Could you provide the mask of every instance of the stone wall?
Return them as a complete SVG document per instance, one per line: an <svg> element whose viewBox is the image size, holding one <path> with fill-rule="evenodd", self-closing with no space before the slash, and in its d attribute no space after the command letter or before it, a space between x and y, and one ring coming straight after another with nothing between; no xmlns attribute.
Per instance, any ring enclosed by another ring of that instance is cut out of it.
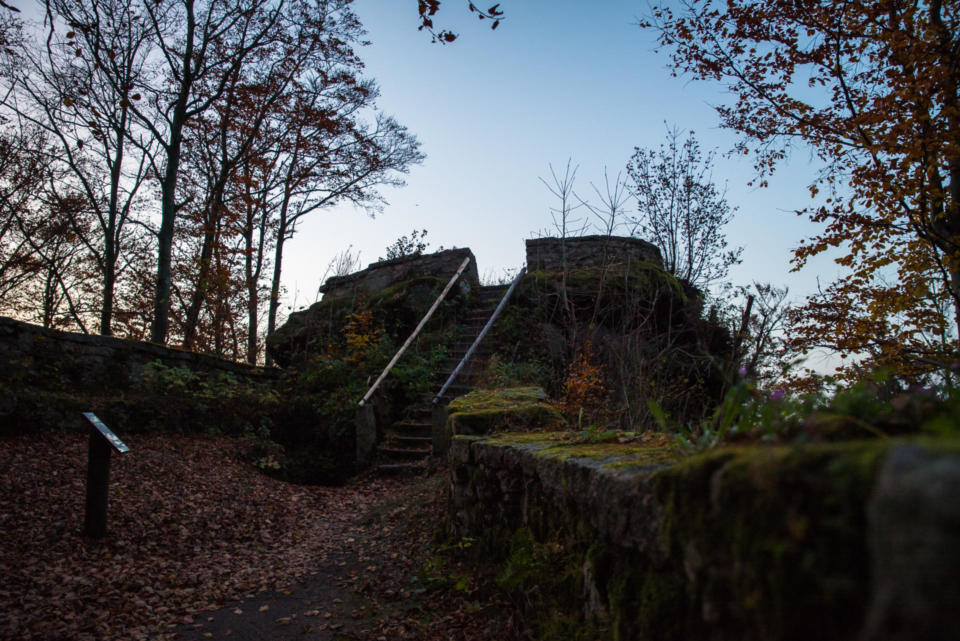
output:
<svg viewBox="0 0 960 641"><path fill-rule="evenodd" d="M602 236L598 235L567 238L539 238L526 240L526 258L528 271L559 271L563 269L565 252L567 268L572 269L583 267L594 267L619 263L634 262L646 262L662 268L662 259L659 249L650 243L641 239L626 237Z"/></svg>
<svg viewBox="0 0 960 641"><path fill-rule="evenodd" d="M469 248L444 250L435 253L409 256L373 263L363 270L345 276L329 278L320 289L326 298L353 297L362 292L369 293L384 289L395 283L423 276L432 276L448 280L454 275L465 258L470 257L470 263L461 279L472 287L479 286L478 270L475 258Z"/></svg>
<svg viewBox="0 0 960 641"><path fill-rule="evenodd" d="M960 622L960 501L960 447L954 442L914 441L873 441L785 448L743 448L717 451L672 464L668 448L570 444L549 436L526 434L490 438L455 436L450 450L451 484L447 523L454 541L469 541L486 564L498 562L498 581L524 603L539 638L584 638L745 641L861 639L865 641L954 638Z"/></svg>
<svg viewBox="0 0 960 641"><path fill-rule="evenodd" d="M186 367L195 372L214 373L220 372L255 380L274 380L279 377L279 370L256 367L151 343L134 341L105 336L73 333L40 327L0 316L0 380L35 384L43 387L66 386L78 389L102 388L108 386L121 390L142 379L144 365L158 361L169 367ZM55 365L57 380L50 380L50 370Z"/></svg>
<svg viewBox="0 0 960 641"><path fill-rule="evenodd" d="M279 405L272 387L281 374L279 370L253 367L205 355L170 348L159 345L96 335L85 335L43 328L0 316L0 433L23 433L37 430L84 428L81 411L95 411L118 432L150 430L233 432L268 424ZM152 367L153 379L146 373Z"/></svg>

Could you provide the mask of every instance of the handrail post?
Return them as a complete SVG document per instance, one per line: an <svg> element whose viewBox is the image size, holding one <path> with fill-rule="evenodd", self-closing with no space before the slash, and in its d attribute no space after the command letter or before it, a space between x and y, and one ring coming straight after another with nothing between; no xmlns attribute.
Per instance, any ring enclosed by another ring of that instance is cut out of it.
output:
<svg viewBox="0 0 960 641"><path fill-rule="evenodd" d="M497 307L460 362L450 375L439 391L431 401L433 405L436 405L440 399L459 374L464 366L472 356L474 352L500 314L522 277L526 274L526 265L520 271L501 300Z"/></svg>
<svg viewBox="0 0 960 641"><path fill-rule="evenodd" d="M457 280L462 274L470 262L470 258L468 255L463 261L459 268L447 284L426 314L412 333L387 365L383 371L360 401L358 406L362 407L369 399L377 388L400 358L405 351L415 339L446 296Z"/></svg>

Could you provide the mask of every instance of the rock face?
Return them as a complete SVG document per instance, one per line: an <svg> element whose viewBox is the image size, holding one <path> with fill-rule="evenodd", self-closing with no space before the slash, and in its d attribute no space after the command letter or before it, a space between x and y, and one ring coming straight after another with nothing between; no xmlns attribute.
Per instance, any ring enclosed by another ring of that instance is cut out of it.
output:
<svg viewBox="0 0 960 641"><path fill-rule="evenodd" d="M649 242L637 238L594 235L563 239L557 238L526 239L526 255L528 271L559 271L563 269L565 258L567 268L595 267L614 264L645 262L662 268L662 259L659 249Z"/></svg>
<svg viewBox="0 0 960 641"><path fill-rule="evenodd" d="M286 367L299 358L322 350L322 338L326 333L339 331L345 313L352 310L361 299L367 307L375 306L387 307L392 323L387 329L402 341L428 310L441 290L456 272L465 258L470 258L470 263L448 297L449 301L458 296L462 299L480 285L475 258L469 249L450 249L431 254L410 256L371 264L365 270L341 277L331 278L320 288L325 297L307 309L290 314L286 323L267 339L267 351L279 365Z"/></svg>
<svg viewBox="0 0 960 641"><path fill-rule="evenodd" d="M451 489L448 507L449 533L454 540L469 540L485 563L497 563L500 585L521 596L539 638L574 638L570 630L591 631L587 638L743 641L955 638L960 619L956 576L960 573L960 513L955 496L960 489L960 448L955 442L877 441L781 448L743 448L717 451L672 464L669 448L620 447L605 443L573 445L548 435L517 434L490 438L459 436L450 444Z"/></svg>
<svg viewBox="0 0 960 641"><path fill-rule="evenodd" d="M320 289L326 298L354 297L362 293L369 294L386 288L396 283L424 276L433 276L445 280L451 278L466 257L471 259L462 279L472 287L479 286L478 270L475 257L469 248L439 251L435 253L414 255L373 263L363 270L346 276L329 278Z"/></svg>
<svg viewBox="0 0 960 641"><path fill-rule="evenodd" d="M554 398L560 397L574 361L581 355L592 352L592 362L603 370L603 385L611 401L602 412L585 412L584 422L616 423L625 429L653 423L645 402L633 403L629 399L652 399L676 421L697 421L722 398L726 382L724 368L732 353L730 331L703 313L703 297L695 288L664 270L658 249L639 239L596 236L570 239L545 238L527 241L528 274L521 280L490 337L495 356L503 363L538 363L545 375L536 381ZM562 269L564 250L568 269Z"/></svg>
<svg viewBox="0 0 960 641"><path fill-rule="evenodd" d="M864 639L868 641L908 641L916 639L955 639L960 626L960 510L960 456L946 456L920 446L893 448L883 465L869 507L869 540L871 555L871 574L874 580Z"/></svg>

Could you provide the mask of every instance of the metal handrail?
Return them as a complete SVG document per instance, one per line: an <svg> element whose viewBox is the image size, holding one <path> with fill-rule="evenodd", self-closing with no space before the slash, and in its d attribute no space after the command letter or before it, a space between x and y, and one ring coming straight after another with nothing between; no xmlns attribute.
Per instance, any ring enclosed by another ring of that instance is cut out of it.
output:
<svg viewBox="0 0 960 641"><path fill-rule="evenodd" d="M399 359L405 351L414 340L431 317L457 280L463 273L470 261L470 256L465 258L457 271L450 280L413 332L397 352L380 375L360 401L359 406L363 406Z"/></svg>
<svg viewBox="0 0 960 641"><path fill-rule="evenodd" d="M433 405L437 404L442 396L460 373L463 367L472 356L474 352L489 330L505 306L520 280L526 273L526 265L520 271L510 286L493 313L464 356L443 385L440 390L431 401Z"/></svg>

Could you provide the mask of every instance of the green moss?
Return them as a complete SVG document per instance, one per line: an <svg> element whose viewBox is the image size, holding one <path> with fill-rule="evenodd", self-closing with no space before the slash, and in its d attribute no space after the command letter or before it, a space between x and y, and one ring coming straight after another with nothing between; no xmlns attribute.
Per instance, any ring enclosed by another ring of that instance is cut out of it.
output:
<svg viewBox="0 0 960 641"><path fill-rule="evenodd" d="M515 602L527 612L527 622L533 629L538 639L585 641L608 636L603 620L585 621L583 615L583 562L587 552L580 548L570 548L557 539L539 542L530 529L523 527L518 529L503 542L509 546L509 554L496 578L497 584L511 595Z"/></svg>
<svg viewBox="0 0 960 641"><path fill-rule="evenodd" d="M667 284L681 293L683 288L678 279L660 266L646 261L634 261L629 263L621 263L605 267L579 267L566 270L566 282L568 287L595 287L601 279L610 284L620 286L642 287L657 283ZM534 270L528 273L520 283L520 287L528 287L531 282L540 288L556 284L564 277L563 271Z"/></svg>
<svg viewBox="0 0 960 641"><path fill-rule="evenodd" d="M455 399L448 406L449 413L466 412L488 409L509 409L523 404L540 403L546 401L546 394L541 388L531 386L527 387L476 390Z"/></svg>
<svg viewBox="0 0 960 641"><path fill-rule="evenodd" d="M575 459L584 459L604 462L604 468L618 469L658 464L672 463L679 457L674 448L668 446L652 447L644 445L609 443L597 443L595 444L560 445L539 451L538 456L560 460Z"/></svg>
<svg viewBox="0 0 960 641"><path fill-rule="evenodd" d="M912 438L782 446L740 446L711 451L637 477L650 506L650 538L635 550L613 544L593 530L587 518L548 498L531 485L522 522L505 520L482 547L487 551L483 561L501 560L499 582L524 608L538 639L592 638L582 632L590 628L597 638L675 640L722 638L762 641L773 639L839 639L856 637L869 595L866 507L879 469L892 444L907 442L937 451L960 453L959 439ZM631 460L669 461L669 448L633 443L573 443L569 433L500 434L479 442L520 448L539 457L603 462L602 468ZM599 597L608 615L589 622L583 611L589 595ZM489 483L495 470L488 470L483 480Z"/></svg>
<svg viewBox="0 0 960 641"><path fill-rule="evenodd" d="M560 428L566 425L562 415L546 401L546 396L542 389L535 387L524 387L493 390L478 390L456 399L448 407L447 427L452 434L485 434L508 430L527 430L539 428Z"/></svg>
<svg viewBox="0 0 960 641"><path fill-rule="evenodd" d="M428 309L433 300L425 301L430 298L435 299L437 295L433 292L439 293L447 282L443 279L431 276L422 276L394 283L384 288L368 294L366 307L373 309L386 306L391 306L402 303L406 306L417 306L418 298L420 303L426 302Z"/></svg>
<svg viewBox="0 0 960 641"><path fill-rule="evenodd" d="M658 438L650 439L654 442L643 442L646 437L620 433L615 433L607 440L596 442L584 442L582 434L577 432L538 432L498 434L485 440L491 444L502 445L536 446L536 456L559 460L582 459L601 462L604 469L623 470L671 464L681 459L681 453L670 443Z"/></svg>
<svg viewBox="0 0 960 641"><path fill-rule="evenodd" d="M688 561L693 548L701 566L723 569L696 598L717 611L718 621L732 638L755 639L782 638L789 630L791 639L835 637L838 630L854 635L863 598L862 589L866 584L867 556L861 539L865 530L865 505L877 468L887 449L886 442L865 441L788 448L782 447L728 448L689 459L653 475L658 501L662 506L658 541L674 557ZM794 601L794 595L819 595L831 605L814 618ZM644 629L661 629L654 612L642 607L638 625ZM687 627L686 638L701 637L707 630Z"/></svg>
<svg viewBox="0 0 960 641"><path fill-rule="evenodd" d="M570 433L562 431L531 431L529 432L511 432L499 433L486 438L481 437L479 438L485 442L498 445L541 445L545 447L550 447L559 442L566 442L570 437Z"/></svg>

